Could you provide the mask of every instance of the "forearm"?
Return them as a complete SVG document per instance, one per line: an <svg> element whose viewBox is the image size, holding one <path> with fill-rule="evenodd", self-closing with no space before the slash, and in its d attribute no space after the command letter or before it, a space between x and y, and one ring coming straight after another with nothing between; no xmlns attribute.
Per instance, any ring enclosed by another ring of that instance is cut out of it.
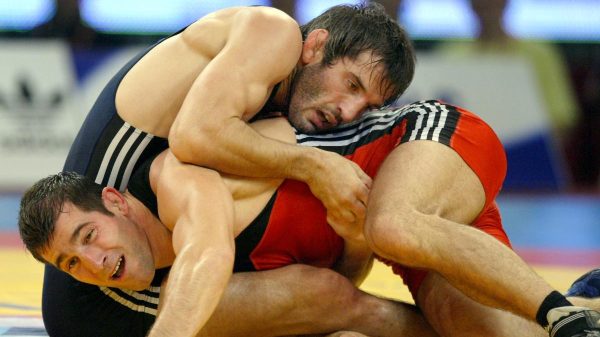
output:
<svg viewBox="0 0 600 337"><path fill-rule="evenodd" d="M320 166L323 155L320 150L314 148L297 146L262 136L241 119L233 117L223 123L216 125L203 125L201 130L194 132L194 137L182 137L178 139L170 139L170 145L173 152L180 161L214 169L218 171L242 176L257 177L289 178L302 181L306 181L310 172L314 173Z"/></svg>
<svg viewBox="0 0 600 337"><path fill-rule="evenodd" d="M161 306L161 310L153 327L148 336L152 337L167 336L195 336L206 323L215 309L230 278L232 271L233 259L220 252L207 252L200 258L199 262L192 259L187 259L186 252L173 263L165 293L164 302ZM189 256L194 254L190 251Z"/></svg>
<svg viewBox="0 0 600 337"><path fill-rule="evenodd" d="M231 174L255 177L284 177L298 179L304 178L305 173L297 167L300 163L318 161L313 156L316 151L297 148L261 136L246 123L261 110L277 84L287 79L297 63L301 53L302 39L298 25L292 18L272 8L251 7L226 13L218 18L222 23L219 27L229 27L223 46L202 71L189 90L169 132L169 143L173 152L180 161L207 167ZM206 37L206 32L200 24L184 31L187 45L195 49L197 40Z"/></svg>

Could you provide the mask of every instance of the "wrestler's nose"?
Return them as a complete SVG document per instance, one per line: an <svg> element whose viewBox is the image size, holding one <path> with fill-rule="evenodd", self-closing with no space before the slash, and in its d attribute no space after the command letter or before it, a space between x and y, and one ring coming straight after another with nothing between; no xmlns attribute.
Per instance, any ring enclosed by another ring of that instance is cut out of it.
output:
<svg viewBox="0 0 600 337"><path fill-rule="evenodd" d="M101 249L92 246L88 246L82 251L81 258L82 262L87 269L92 272L96 274L101 273L106 267L106 256Z"/></svg>
<svg viewBox="0 0 600 337"><path fill-rule="evenodd" d="M339 107L341 111L340 115L341 119L345 123L350 122L358 118L363 112L367 110L368 106L368 100L361 95L353 95L348 97L341 103Z"/></svg>

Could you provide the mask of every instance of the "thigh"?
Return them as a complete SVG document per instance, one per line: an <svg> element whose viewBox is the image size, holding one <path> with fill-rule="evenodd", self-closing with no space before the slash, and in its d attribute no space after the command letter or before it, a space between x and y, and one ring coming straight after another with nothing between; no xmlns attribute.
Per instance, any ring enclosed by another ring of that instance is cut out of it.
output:
<svg viewBox="0 0 600 337"><path fill-rule="evenodd" d="M341 290L346 286L334 271L301 265L292 265L272 270L256 272L235 273L232 278L216 310L199 336L255 336L260 337L318 333L334 331L337 324L331 317L336 314L329 305L331 301L327 301L324 297L330 298L339 295L332 292L338 286Z"/></svg>
<svg viewBox="0 0 600 337"><path fill-rule="evenodd" d="M292 265L274 270L234 274L226 291L215 312L198 336L259 337L322 334L332 333L336 331L357 331L340 333L332 336L350 336L362 334L372 336L432 337L436 335L415 306L392 301L373 296L361 291L345 278L332 270L301 265Z"/></svg>
<svg viewBox="0 0 600 337"><path fill-rule="evenodd" d="M440 336L449 337L512 337L516 336L531 337L541 337L546 336L545 331L534 323L508 312L483 305L472 300L451 285L437 273L429 272L418 291L417 302L425 317Z"/></svg>

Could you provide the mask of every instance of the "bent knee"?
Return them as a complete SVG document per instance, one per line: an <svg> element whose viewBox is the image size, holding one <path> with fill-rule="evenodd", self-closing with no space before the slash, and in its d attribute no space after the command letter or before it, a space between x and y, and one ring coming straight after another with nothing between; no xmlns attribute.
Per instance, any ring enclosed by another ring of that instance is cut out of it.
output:
<svg viewBox="0 0 600 337"><path fill-rule="evenodd" d="M318 268L312 268L303 270L305 279L303 281L303 288L310 299L316 299L320 305L323 305L322 299L326 298L335 299L335 301L350 301L358 294L358 289L344 276L330 269Z"/></svg>
<svg viewBox="0 0 600 337"><path fill-rule="evenodd" d="M367 241L372 250L379 256L404 264L408 264L417 258L416 254L419 252L419 238L411 229L408 225L411 223L409 219L395 214L376 214L367 216L364 233Z"/></svg>

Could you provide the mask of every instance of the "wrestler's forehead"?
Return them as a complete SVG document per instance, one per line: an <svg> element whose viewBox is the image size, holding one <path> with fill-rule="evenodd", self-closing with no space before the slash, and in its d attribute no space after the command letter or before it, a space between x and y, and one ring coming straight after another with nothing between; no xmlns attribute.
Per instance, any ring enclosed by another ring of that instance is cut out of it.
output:
<svg viewBox="0 0 600 337"><path fill-rule="evenodd" d="M389 79L387 77L386 67L381 58L371 52L363 52L354 59L347 58L343 60L345 67L359 78L367 91L368 91L383 97L383 100L387 100L389 93L385 92L391 87Z"/></svg>
<svg viewBox="0 0 600 337"><path fill-rule="evenodd" d="M54 224L54 228L47 247L42 253L42 255L47 261L52 262L54 261L53 256L59 254L58 250L66 248L73 231L73 228L76 221L82 217L80 210L68 201L67 203L63 204Z"/></svg>

